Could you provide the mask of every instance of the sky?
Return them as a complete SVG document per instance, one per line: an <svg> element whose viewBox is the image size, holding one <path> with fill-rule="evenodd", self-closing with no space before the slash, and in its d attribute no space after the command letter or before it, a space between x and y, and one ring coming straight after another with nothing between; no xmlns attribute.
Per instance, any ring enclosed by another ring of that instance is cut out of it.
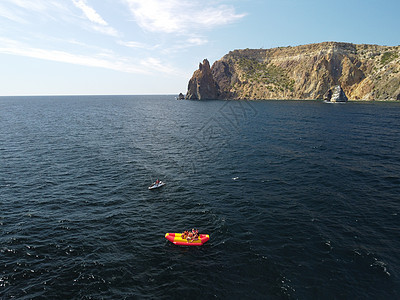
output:
<svg viewBox="0 0 400 300"><path fill-rule="evenodd" d="M400 44L400 0L339 0L333 1L315 0L119 0L0 0L0 96L35 95L122 95L186 93L189 80L201 61L206 58L212 63L221 58L231 50L248 48L265 49L282 46L292 46L329 41L396 46Z"/></svg>

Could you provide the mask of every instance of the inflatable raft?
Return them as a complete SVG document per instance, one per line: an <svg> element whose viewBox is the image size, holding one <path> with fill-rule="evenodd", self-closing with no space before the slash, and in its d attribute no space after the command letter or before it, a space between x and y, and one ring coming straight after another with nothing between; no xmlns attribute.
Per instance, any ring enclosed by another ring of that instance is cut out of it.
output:
<svg viewBox="0 0 400 300"><path fill-rule="evenodd" d="M199 238L196 240L191 240L183 239L181 236L183 235L180 233L166 233L165 236L165 238L176 245L187 246L200 246L202 245L209 240L209 235L207 234L199 234Z"/></svg>

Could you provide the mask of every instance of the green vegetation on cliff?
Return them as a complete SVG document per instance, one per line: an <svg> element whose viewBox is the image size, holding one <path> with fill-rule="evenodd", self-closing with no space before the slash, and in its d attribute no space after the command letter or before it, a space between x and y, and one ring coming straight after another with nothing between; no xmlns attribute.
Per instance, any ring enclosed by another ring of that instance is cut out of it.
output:
<svg viewBox="0 0 400 300"><path fill-rule="evenodd" d="M389 63L393 60L399 57L399 55L395 52L387 52L383 53L383 54L381 58L381 64L385 65Z"/></svg>
<svg viewBox="0 0 400 300"><path fill-rule="evenodd" d="M268 64L252 59L247 58L243 58L238 61L237 65L241 70L244 75L243 78L253 84L259 84L263 85L268 89L272 89L276 88L280 90L289 90L293 91L294 80L289 78L286 71L282 68L274 65L275 64Z"/></svg>

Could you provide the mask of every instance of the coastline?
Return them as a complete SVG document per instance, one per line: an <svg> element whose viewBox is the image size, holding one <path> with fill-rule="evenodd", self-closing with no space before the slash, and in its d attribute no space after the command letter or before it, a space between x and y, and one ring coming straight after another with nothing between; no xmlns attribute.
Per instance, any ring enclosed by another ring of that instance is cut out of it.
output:
<svg viewBox="0 0 400 300"><path fill-rule="evenodd" d="M339 101L335 102L329 101L322 99L204 99L200 100L196 99L184 99L184 101L212 101L216 100L223 101L299 101L316 102L339 103L364 103L383 102L387 102L400 103L400 101L398 100L383 99L381 100L371 100L353 99L346 101Z"/></svg>
<svg viewBox="0 0 400 300"><path fill-rule="evenodd" d="M388 101L400 101L400 46L394 47L333 42L325 42L287 48L257 49L249 49L233 50L212 64L206 58L199 64L199 68L195 70L189 81L186 95L186 99L303 99L310 98L314 100L323 99L341 101L353 100Z"/></svg>

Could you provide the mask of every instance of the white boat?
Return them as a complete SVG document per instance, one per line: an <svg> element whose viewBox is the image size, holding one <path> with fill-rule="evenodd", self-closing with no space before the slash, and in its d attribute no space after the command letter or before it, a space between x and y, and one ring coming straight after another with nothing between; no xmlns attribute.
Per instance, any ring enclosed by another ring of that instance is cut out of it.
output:
<svg viewBox="0 0 400 300"><path fill-rule="evenodd" d="M159 188L165 185L166 183L162 181L157 182L159 183L154 182L151 186L148 187L149 191L150 190L154 189Z"/></svg>

